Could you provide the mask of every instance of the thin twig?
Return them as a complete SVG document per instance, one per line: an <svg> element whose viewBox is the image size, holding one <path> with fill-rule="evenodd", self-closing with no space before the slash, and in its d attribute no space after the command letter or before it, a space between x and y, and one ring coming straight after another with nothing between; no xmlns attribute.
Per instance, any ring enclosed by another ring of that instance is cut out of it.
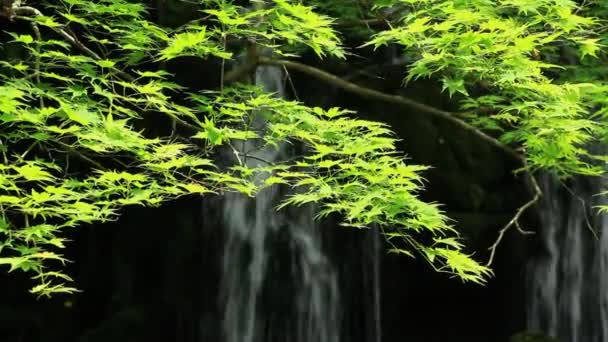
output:
<svg viewBox="0 0 608 342"><path fill-rule="evenodd" d="M240 166L242 166L244 165L239 155L240 153L232 144L228 144L231 149L232 149L233 153L235 156Z"/></svg>
<svg viewBox="0 0 608 342"><path fill-rule="evenodd" d="M69 154L65 154L65 164L64 177L67 178L68 176L68 171L70 167L70 163Z"/></svg>
<svg viewBox="0 0 608 342"><path fill-rule="evenodd" d="M290 87L293 93L294 97L298 102L299 100L299 98L296 89L295 85L291 76L288 70L285 66L282 66L287 81L290 85Z"/></svg>
<svg viewBox="0 0 608 342"><path fill-rule="evenodd" d="M9 163L8 160L6 153L7 149L8 151L8 146L6 146L6 150L3 146L5 146L2 140L0 138L0 150L2 153L3 160L5 165L8 166Z"/></svg>
<svg viewBox="0 0 608 342"><path fill-rule="evenodd" d="M593 228L593 227L589 219L587 212L587 206L586 202L582 197L577 194L569 187L563 182L560 179L560 183L568 192L568 193L579 201L582 207L585 220L585 223L587 227L591 232L596 240L599 240L599 237Z"/></svg>
<svg viewBox="0 0 608 342"><path fill-rule="evenodd" d="M62 38L78 48L94 59L98 60L102 59L98 54L91 50L77 39L76 37L71 35L65 30L61 28L55 27L50 28L62 37ZM22 6L15 9L16 18L26 20L31 20L31 17L36 17L43 16L42 12L36 8L28 6Z"/></svg>
<svg viewBox="0 0 608 342"><path fill-rule="evenodd" d="M505 234L512 226L516 226L522 233L526 234L530 234L531 232L524 231L519 225L519 221L524 212L532 206L537 203L542 195L542 192L533 174L528 173L533 188L534 194L533 198L520 207L518 209L515 214L509 222L499 230L498 236L494 243L489 247L490 255L486 266L490 267L492 263L495 256L496 249L502 240Z"/></svg>
<svg viewBox="0 0 608 342"><path fill-rule="evenodd" d="M400 66L404 67L407 65L407 61L400 61L398 62L394 62L382 64L375 64L358 69L351 73L340 77L347 81L352 81L360 76L365 76L371 79L377 79L384 80L385 78L375 73L379 70L388 67L395 67ZM331 92L324 94L324 99L322 103L324 104L331 98L335 96L335 92L336 88L334 87Z"/></svg>
<svg viewBox="0 0 608 342"><path fill-rule="evenodd" d="M516 220L515 225L516 227L519 232L523 235L531 235L536 233L534 231L524 230L521 226L518 220L517 222Z"/></svg>
<svg viewBox="0 0 608 342"><path fill-rule="evenodd" d="M276 164L272 162L259 157L257 157L253 155L246 155L245 153L241 153L241 154L245 154L248 159L251 159L259 161L264 163L268 165L271 165Z"/></svg>
<svg viewBox="0 0 608 342"><path fill-rule="evenodd" d="M41 72L41 64L40 47L42 40L41 34L37 23L32 21L30 24L34 33L36 40L36 46L35 69L35 78L37 86L40 86L41 82L40 74ZM39 101L40 105L40 109L44 108L44 99L41 95Z"/></svg>
<svg viewBox="0 0 608 342"><path fill-rule="evenodd" d="M107 168L106 168L98 162L77 151L69 145L59 141L55 141L55 142L63 147L69 152L73 154L87 162L91 164L97 168L101 170L107 170Z"/></svg>
<svg viewBox="0 0 608 342"><path fill-rule="evenodd" d="M223 95L224 89L224 84L225 62L225 58L222 58L221 64L220 79L220 93L222 93ZM225 33L224 32L224 26L222 23L222 40L223 50L226 51L226 46L227 46Z"/></svg>
<svg viewBox="0 0 608 342"><path fill-rule="evenodd" d="M26 150L26 151L23 152L20 157L22 159L24 159L27 155L38 143L38 141L36 141L30 145Z"/></svg>

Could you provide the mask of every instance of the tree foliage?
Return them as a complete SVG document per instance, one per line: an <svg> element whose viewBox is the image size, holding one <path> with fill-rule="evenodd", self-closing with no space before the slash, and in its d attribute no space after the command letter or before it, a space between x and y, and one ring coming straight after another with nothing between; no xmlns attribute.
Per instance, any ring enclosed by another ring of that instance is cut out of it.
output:
<svg viewBox="0 0 608 342"><path fill-rule="evenodd" d="M366 45L398 44L409 62L405 83L427 77L441 82L444 90L460 102L467 124L485 134L497 134L506 149L521 149L526 171L549 170L561 176L603 174L596 161L605 157L590 153L587 144L605 139L606 92L603 43L608 39L600 24L608 9L600 0L582 7L570 0L457 0L301 1L275 0L246 7L227 0L200 0L188 3L199 11L196 19L174 29L157 24L142 1L112 0L58 0L28 4L12 1L1 10L4 19L28 24L27 29L11 24L0 65L0 235L0 262L15 270L31 272L38 282L31 292L42 295L75 290L57 264L67 262L60 253L66 242L65 230L84 224L118 219L121 207L132 205L156 206L183 195L234 192L255 196L262 188L279 184L296 190L278 208L319 202L321 217L337 212L350 227L380 226L394 252L412 255L417 252L438 270L456 274L464 280L483 283L492 272L464 252L457 233L437 204L420 201L425 166L409 164L395 148L396 137L385 124L358 119L353 111L336 108L318 108L274 96L246 83L229 83L227 66L218 71L226 81L220 88L197 91L182 87L162 66L164 62L185 57L222 61L223 66L257 65L260 48L271 48L275 57L290 58L309 50L321 58L346 59L357 50L343 44L339 28L367 37ZM277 148L281 144L300 144L305 152L297 157L252 167L242 161L250 156L234 147L246 140L254 141L256 148ZM176 128L142 129L149 117L167 117ZM220 167L217 157L223 149L236 154L233 167ZM230 41L240 42L244 57L227 47Z"/></svg>

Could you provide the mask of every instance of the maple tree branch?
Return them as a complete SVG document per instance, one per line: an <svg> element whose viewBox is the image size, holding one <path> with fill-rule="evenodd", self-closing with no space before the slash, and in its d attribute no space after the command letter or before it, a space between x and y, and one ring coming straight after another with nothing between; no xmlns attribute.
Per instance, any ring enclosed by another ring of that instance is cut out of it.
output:
<svg viewBox="0 0 608 342"><path fill-rule="evenodd" d="M98 60L102 59L98 54L91 50L85 45L78 40L75 36L71 35L64 29L55 27L50 28L62 37L62 38L78 48L94 59ZM29 6L21 6L14 9L14 14L20 19L30 20L31 17L36 17L43 16L42 12L36 8Z"/></svg>
<svg viewBox="0 0 608 342"><path fill-rule="evenodd" d="M96 161L90 158L84 154L78 151L71 146L67 144L60 141L56 141L56 143L60 145L64 148L70 153L80 158L100 170L108 170L103 165Z"/></svg>
<svg viewBox="0 0 608 342"><path fill-rule="evenodd" d="M471 125L465 122L460 114L445 111L419 102L412 99L397 95L391 95L353 83L320 69L304 64L287 60L273 59L265 57L259 57L257 60L258 64L267 65L281 66L307 74L362 97L374 99L396 104L417 110L452 123L493 146L507 153L508 155L522 163L524 160L523 156L516 151Z"/></svg>
<svg viewBox="0 0 608 342"><path fill-rule="evenodd" d="M503 151L520 163L526 167L526 161L524 156L492 137L465 122L458 114L445 111L435 108L405 97L387 94L376 90L361 86L329 73L314 67L296 62L284 60L276 60L259 56L258 63L261 64L281 66L308 74L345 90L359 95L363 97L375 99L408 107L414 108L420 111L453 123L459 127L469 132ZM531 183L533 192L533 198L520 207L519 207L510 221L499 230L497 238L489 249L490 255L487 266L491 265L495 256L496 251L505 234L511 227L515 226L520 233L525 235L534 233L522 229L519 222L523 214L531 207L538 202L542 194L542 192L534 176L530 171L526 171Z"/></svg>
<svg viewBox="0 0 608 342"><path fill-rule="evenodd" d="M89 48L79 40L76 36L71 34L63 28L51 27L52 30L58 34L65 40L83 52L90 57L98 61L103 59L101 56ZM35 7L27 6L20 6L12 9L10 12L4 11L0 11L0 16L8 17L11 21L14 18L30 21L32 17L36 17L43 16L43 13ZM133 76L119 69L113 69L119 77L129 82L134 82L137 80ZM198 131L200 128L181 119L176 116L171 115L172 119L173 119L182 126Z"/></svg>
<svg viewBox="0 0 608 342"><path fill-rule="evenodd" d="M524 166L525 167L527 163L525 157L496 139L465 122L460 115L435 108L405 97L397 95L391 95L376 90L361 86L329 73L317 68L296 62L284 60L276 60L263 57L258 57L258 64L281 66L308 74L333 85L366 98L371 98L408 107L414 108L420 111L453 123L477 137L501 150ZM514 225L519 232L525 235L533 233L522 229L519 222L522 215L531 207L538 202L542 194L541 190L533 174L528 169L526 172L532 185L534 197L517 209L513 217L504 227L500 229L497 238L489 249L490 255L487 266L492 264L495 254L497 248L507 231Z"/></svg>
<svg viewBox="0 0 608 342"><path fill-rule="evenodd" d="M245 64L223 75L223 82L228 83L238 81L251 72L259 65L269 65L278 66L302 72L349 92L354 93L365 98L370 98L411 108L452 123L502 151L519 162L525 165L525 159L521 154L473 126L465 122L461 114L446 111L433 107L403 96L387 94L380 91L362 86L330 73L312 66L289 60L274 59L256 55L254 58L249 58ZM499 235L494 244L490 247L491 255L488 264L491 264L496 249L506 232L511 226L515 226L523 233L527 233L520 228L518 220L522 214L540 198L541 192L533 175L529 174L533 184L535 193L534 198L518 209L515 215L509 223L499 231ZM51 28L65 40L95 60L100 60L103 58L79 41L77 37L60 28ZM28 20L32 17L43 16L42 11L30 6L20 6L13 9L11 13L5 12L0 12L0 16L4 16L10 19L17 18ZM135 81L134 77L123 71L116 69L118 76L128 81ZM199 128L178 118L173 118L181 125L198 131Z"/></svg>

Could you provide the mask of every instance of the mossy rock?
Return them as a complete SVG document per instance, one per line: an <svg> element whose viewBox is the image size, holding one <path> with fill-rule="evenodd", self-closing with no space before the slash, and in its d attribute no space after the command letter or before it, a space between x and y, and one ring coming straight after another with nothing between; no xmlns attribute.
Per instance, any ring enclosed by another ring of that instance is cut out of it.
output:
<svg viewBox="0 0 608 342"><path fill-rule="evenodd" d="M510 342L559 342L559 340L555 338L545 335L541 333L531 332L521 332L514 335L510 338Z"/></svg>

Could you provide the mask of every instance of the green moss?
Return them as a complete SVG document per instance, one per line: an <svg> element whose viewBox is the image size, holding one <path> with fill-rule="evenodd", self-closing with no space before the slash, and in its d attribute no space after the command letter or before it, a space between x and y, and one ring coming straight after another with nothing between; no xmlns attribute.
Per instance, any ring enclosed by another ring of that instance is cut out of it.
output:
<svg viewBox="0 0 608 342"><path fill-rule="evenodd" d="M511 337L510 342L559 342L557 339L540 333L532 332L521 332L516 334Z"/></svg>

